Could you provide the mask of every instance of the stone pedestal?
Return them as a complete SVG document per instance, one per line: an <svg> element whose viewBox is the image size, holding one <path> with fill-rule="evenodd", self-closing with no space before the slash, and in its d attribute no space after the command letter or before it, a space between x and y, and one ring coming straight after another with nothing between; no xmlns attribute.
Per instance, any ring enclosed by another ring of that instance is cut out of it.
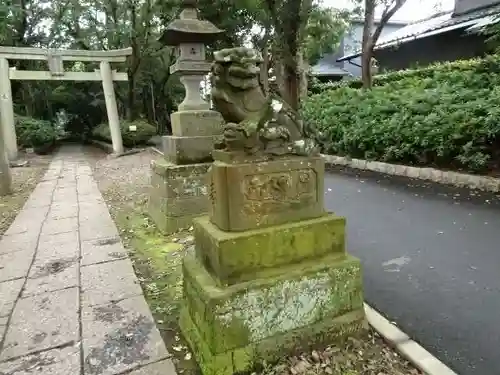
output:
<svg viewBox="0 0 500 375"><path fill-rule="evenodd" d="M239 160L228 153L217 151L214 155L215 160L209 175L210 215L194 219L195 251L184 259L184 298L180 321L182 332L191 346L204 375L227 375L250 370L255 363L280 359L286 354L298 352L323 344L331 344L364 329L366 325L363 307L362 279L360 261L345 253L345 220L323 210L323 187L324 161L319 157L296 157L260 162Z"/></svg>
<svg viewBox="0 0 500 375"><path fill-rule="evenodd" d="M216 140L221 137L223 130L223 120L221 114L215 111L205 109L203 110L191 110L175 112L171 115L172 127L172 136L167 136L163 137L163 149L166 160L176 164L191 164L208 162L212 161L212 151Z"/></svg>
<svg viewBox="0 0 500 375"><path fill-rule="evenodd" d="M173 233L179 229L192 226L192 218L207 213L206 173L212 160L211 152L215 143L223 132L223 119L220 113L210 110L210 105L201 97L200 87L202 80L211 70L211 63L206 60L205 44L213 42L222 31L208 21L199 19L195 1L185 0L181 2L180 16L168 25L160 40L165 45L177 47L178 55L176 61L170 68L170 74L177 74L185 89L185 97L178 107L178 112L171 113L172 135L164 137L162 141L165 160L152 164L152 186L149 211L151 216L159 228L166 233Z"/></svg>
<svg viewBox="0 0 500 375"><path fill-rule="evenodd" d="M150 216L157 226L160 231L167 234L173 233L182 228L187 228L191 226L194 218L206 213L208 209L208 189L206 185L207 173L211 163L180 165L174 164L166 160L152 161L151 168L151 187L148 211Z"/></svg>
<svg viewBox="0 0 500 375"><path fill-rule="evenodd" d="M166 159L152 163L149 209L150 216L161 231L166 234L173 233L180 229L191 227L193 218L208 213L208 206L207 172L213 160L211 154L215 140L222 132L222 116L217 112L208 110L179 111L171 115L173 135L163 137L163 151Z"/></svg>

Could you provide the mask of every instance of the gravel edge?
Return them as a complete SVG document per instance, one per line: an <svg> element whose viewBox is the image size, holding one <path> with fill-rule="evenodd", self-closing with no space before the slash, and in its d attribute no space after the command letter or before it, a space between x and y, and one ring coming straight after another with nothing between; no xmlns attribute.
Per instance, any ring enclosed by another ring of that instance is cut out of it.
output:
<svg viewBox="0 0 500 375"><path fill-rule="evenodd" d="M435 357L389 321L369 305L365 303L365 311L367 319L372 328L380 334L388 344L396 350L414 366L427 375L458 375Z"/></svg>
<svg viewBox="0 0 500 375"><path fill-rule="evenodd" d="M393 164L374 161L370 161L339 156L322 154L322 156L327 164L343 166L349 167L354 169L367 170L390 175L401 176L417 179L431 181L442 184L451 185L458 187L465 187L492 192L500 192L500 178L474 175L450 171L444 171L433 168L424 168Z"/></svg>

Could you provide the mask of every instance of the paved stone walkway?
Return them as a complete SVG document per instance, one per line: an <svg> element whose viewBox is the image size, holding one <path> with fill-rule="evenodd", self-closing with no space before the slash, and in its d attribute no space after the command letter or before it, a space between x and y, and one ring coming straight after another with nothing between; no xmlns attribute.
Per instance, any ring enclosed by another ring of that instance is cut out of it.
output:
<svg viewBox="0 0 500 375"><path fill-rule="evenodd" d="M157 329L115 225L93 177L91 169L77 146L65 146L54 158L44 178L39 184L16 219L0 241L0 375L95 375L99 374L162 375L174 375L175 371L169 355Z"/></svg>

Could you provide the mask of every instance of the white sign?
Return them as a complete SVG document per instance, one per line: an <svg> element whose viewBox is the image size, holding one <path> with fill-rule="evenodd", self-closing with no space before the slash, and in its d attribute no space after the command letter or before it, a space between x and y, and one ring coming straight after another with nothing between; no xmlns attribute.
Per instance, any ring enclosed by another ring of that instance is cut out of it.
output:
<svg viewBox="0 0 500 375"><path fill-rule="evenodd" d="M137 131L137 126L135 125L130 125L129 127L129 131L133 131L133 132Z"/></svg>

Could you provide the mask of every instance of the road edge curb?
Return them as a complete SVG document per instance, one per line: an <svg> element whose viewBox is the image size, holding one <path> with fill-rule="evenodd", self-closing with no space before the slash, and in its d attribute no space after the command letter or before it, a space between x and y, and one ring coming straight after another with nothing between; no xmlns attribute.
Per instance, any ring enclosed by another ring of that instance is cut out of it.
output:
<svg viewBox="0 0 500 375"><path fill-rule="evenodd" d="M492 192L500 192L500 178L468 174L450 171L445 171L433 168L423 167L422 168L375 161L370 161L333 155L321 154L327 164L343 166L349 167L355 169L366 170L391 175L431 181L442 184L451 185L459 187L465 187Z"/></svg>
<svg viewBox="0 0 500 375"><path fill-rule="evenodd" d="M162 156L164 156L164 153L156 147L154 146L150 146L150 149L154 152Z"/></svg>
<svg viewBox="0 0 500 375"><path fill-rule="evenodd" d="M386 342L397 351L415 367L427 375L459 375L452 370L413 340L405 333L398 328L369 305L366 303L364 304L367 321L374 330L379 333Z"/></svg>

